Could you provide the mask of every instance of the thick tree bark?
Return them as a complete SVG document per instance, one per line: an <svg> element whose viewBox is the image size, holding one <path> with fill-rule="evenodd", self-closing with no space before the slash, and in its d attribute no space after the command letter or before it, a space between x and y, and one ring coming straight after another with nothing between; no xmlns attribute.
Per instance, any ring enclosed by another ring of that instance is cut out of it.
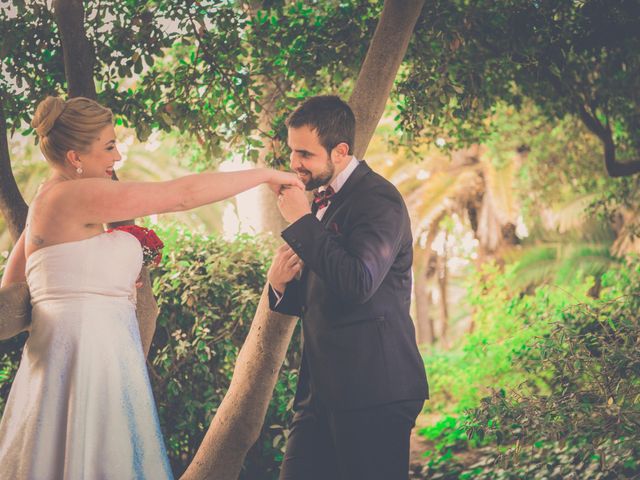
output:
<svg viewBox="0 0 640 480"><path fill-rule="evenodd" d="M262 134L264 145L259 154L257 165L261 167L267 167L267 158L275 149L274 140L263 133L271 130L276 113L275 111L277 102L288 89L290 85L288 81L278 82L281 80L262 75L258 78L264 91L260 105L262 109L258 122L258 129ZM262 184L259 188L259 194L260 224L256 226L258 231L265 233L269 232L279 237L281 231L287 227L287 223L277 207L275 195L268 186ZM263 1L252 0L246 3L247 12L254 20L257 16L257 12L262 8Z"/></svg>
<svg viewBox="0 0 640 480"><path fill-rule="evenodd" d="M287 223L277 207L276 199L274 194L268 186L264 185L259 187L260 199L261 223L259 227L259 231L264 232L270 232L277 236L286 228ZM275 116L274 110L280 90L273 85L270 85L271 81L266 81L264 88L267 93L263 101L258 128L263 132L268 132L271 128L272 123ZM274 141L270 138L264 138L264 145L259 154L258 162L258 166L267 167L266 160L268 156L274 149Z"/></svg>
<svg viewBox="0 0 640 480"><path fill-rule="evenodd" d="M237 479L247 452L259 436L271 396L296 323L296 318L282 315L270 310L267 290L265 286L250 330L237 359L231 384L192 462L182 477L182 480L203 480L207 479L226 480Z"/></svg>
<svg viewBox="0 0 640 480"><path fill-rule="evenodd" d="M224 480L237 478L247 452L257 438L276 379L295 325L292 317L284 317L269 310L265 291L264 292L253 324L242 351L242 358L238 358L232 384L215 417L209 430L192 463L185 473L183 479L194 480L213 478ZM355 87L350 102L355 114L358 125L356 136L356 156L361 158L381 117L398 69L424 1L387 0Z"/></svg>
<svg viewBox="0 0 640 480"><path fill-rule="evenodd" d="M14 243L17 241L25 226L28 209L28 207L21 194L17 185L12 171L8 144L6 120L3 108L0 105L0 208L12 237Z"/></svg>
<svg viewBox="0 0 640 480"><path fill-rule="evenodd" d="M93 49L87 37L84 22L84 6L82 0L54 0L53 5L54 15L59 29L64 61L65 71L68 87L68 93L70 97L82 96L93 99L97 98L93 75L93 69L95 61Z"/></svg>
<svg viewBox="0 0 640 480"><path fill-rule="evenodd" d="M142 267L140 278L142 285L137 293L136 314L138 321L143 350L147 358L156 328L156 321L159 313L159 309L152 291L152 285L149 272L146 267Z"/></svg>
<svg viewBox="0 0 640 480"><path fill-rule="evenodd" d="M349 102L356 118L356 135L354 152L357 158L363 158L378 123L382 115L400 65L403 59L416 23L424 4L424 0L385 0L383 10Z"/></svg>

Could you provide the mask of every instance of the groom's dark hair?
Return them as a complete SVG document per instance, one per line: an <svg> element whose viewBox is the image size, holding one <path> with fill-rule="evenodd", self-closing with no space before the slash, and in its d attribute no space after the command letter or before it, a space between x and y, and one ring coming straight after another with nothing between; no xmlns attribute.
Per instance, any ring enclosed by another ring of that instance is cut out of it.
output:
<svg viewBox="0 0 640 480"><path fill-rule="evenodd" d="M349 105L337 96L328 95L312 97L308 99L293 112L289 116L285 125L290 128L298 128L306 126L317 133L321 144L329 154L334 147L343 142L349 146L348 154L353 155L355 132L355 117Z"/></svg>

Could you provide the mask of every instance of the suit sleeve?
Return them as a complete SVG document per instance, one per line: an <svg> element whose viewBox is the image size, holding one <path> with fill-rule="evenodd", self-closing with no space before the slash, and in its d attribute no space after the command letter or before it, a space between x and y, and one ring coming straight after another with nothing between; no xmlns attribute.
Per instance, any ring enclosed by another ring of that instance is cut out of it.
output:
<svg viewBox="0 0 640 480"><path fill-rule="evenodd" d="M403 201L398 192L381 187L368 192L366 197L359 198L349 217L349 224L344 227L345 231L339 242L338 235L326 229L315 216L308 214L292 224L281 233L283 238L314 273L320 277L334 294L344 300L360 304L364 303L372 297L384 279L392 265L400 248L408 219Z"/></svg>
<svg viewBox="0 0 640 480"><path fill-rule="evenodd" d="M283 314L301 317L301 307L300 284L299 280L293 280L288 283L282 296L279 300L270 284L269 287L269 305L271 310Z"/></svg>

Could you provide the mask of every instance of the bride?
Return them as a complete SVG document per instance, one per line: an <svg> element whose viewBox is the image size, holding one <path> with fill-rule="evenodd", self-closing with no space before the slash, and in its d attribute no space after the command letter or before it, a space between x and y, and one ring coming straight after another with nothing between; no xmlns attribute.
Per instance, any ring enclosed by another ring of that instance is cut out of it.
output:
<svg viewBox="0 0 640 480"><path fill-rule="evenodd" d="M164 182L112 182L113 166L121 157L117 149L111 111L92 100L79 97L65 101L50 96L38 105L32 124L40 139L40 147L53 172L31 203L26 227L8 260L3 286L26 280L31 294L32 320L20 364L0 424L0 463L4 479L166 479L172 477L147 373L135 311L135 285L144 257L138 239L123 230L105 231L103 224L160 213L181 211L222 200L263 183L305 188L294 174L265 169L220 173L200 173Z"/></svg>

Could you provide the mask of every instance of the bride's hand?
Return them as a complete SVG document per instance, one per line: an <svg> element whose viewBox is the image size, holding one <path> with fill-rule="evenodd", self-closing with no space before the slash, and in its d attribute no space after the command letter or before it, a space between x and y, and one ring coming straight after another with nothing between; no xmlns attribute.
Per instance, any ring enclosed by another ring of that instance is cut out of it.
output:
<svg viewBox="0 0 640 480"><path fill-rule="evenodd" d="M286 187L297 187L304 191L305 187L303 182L293 173L276 170L270 169L272 170L268 170L268 178L267 182L274 193L278 194L283 186Z"/></svg>

